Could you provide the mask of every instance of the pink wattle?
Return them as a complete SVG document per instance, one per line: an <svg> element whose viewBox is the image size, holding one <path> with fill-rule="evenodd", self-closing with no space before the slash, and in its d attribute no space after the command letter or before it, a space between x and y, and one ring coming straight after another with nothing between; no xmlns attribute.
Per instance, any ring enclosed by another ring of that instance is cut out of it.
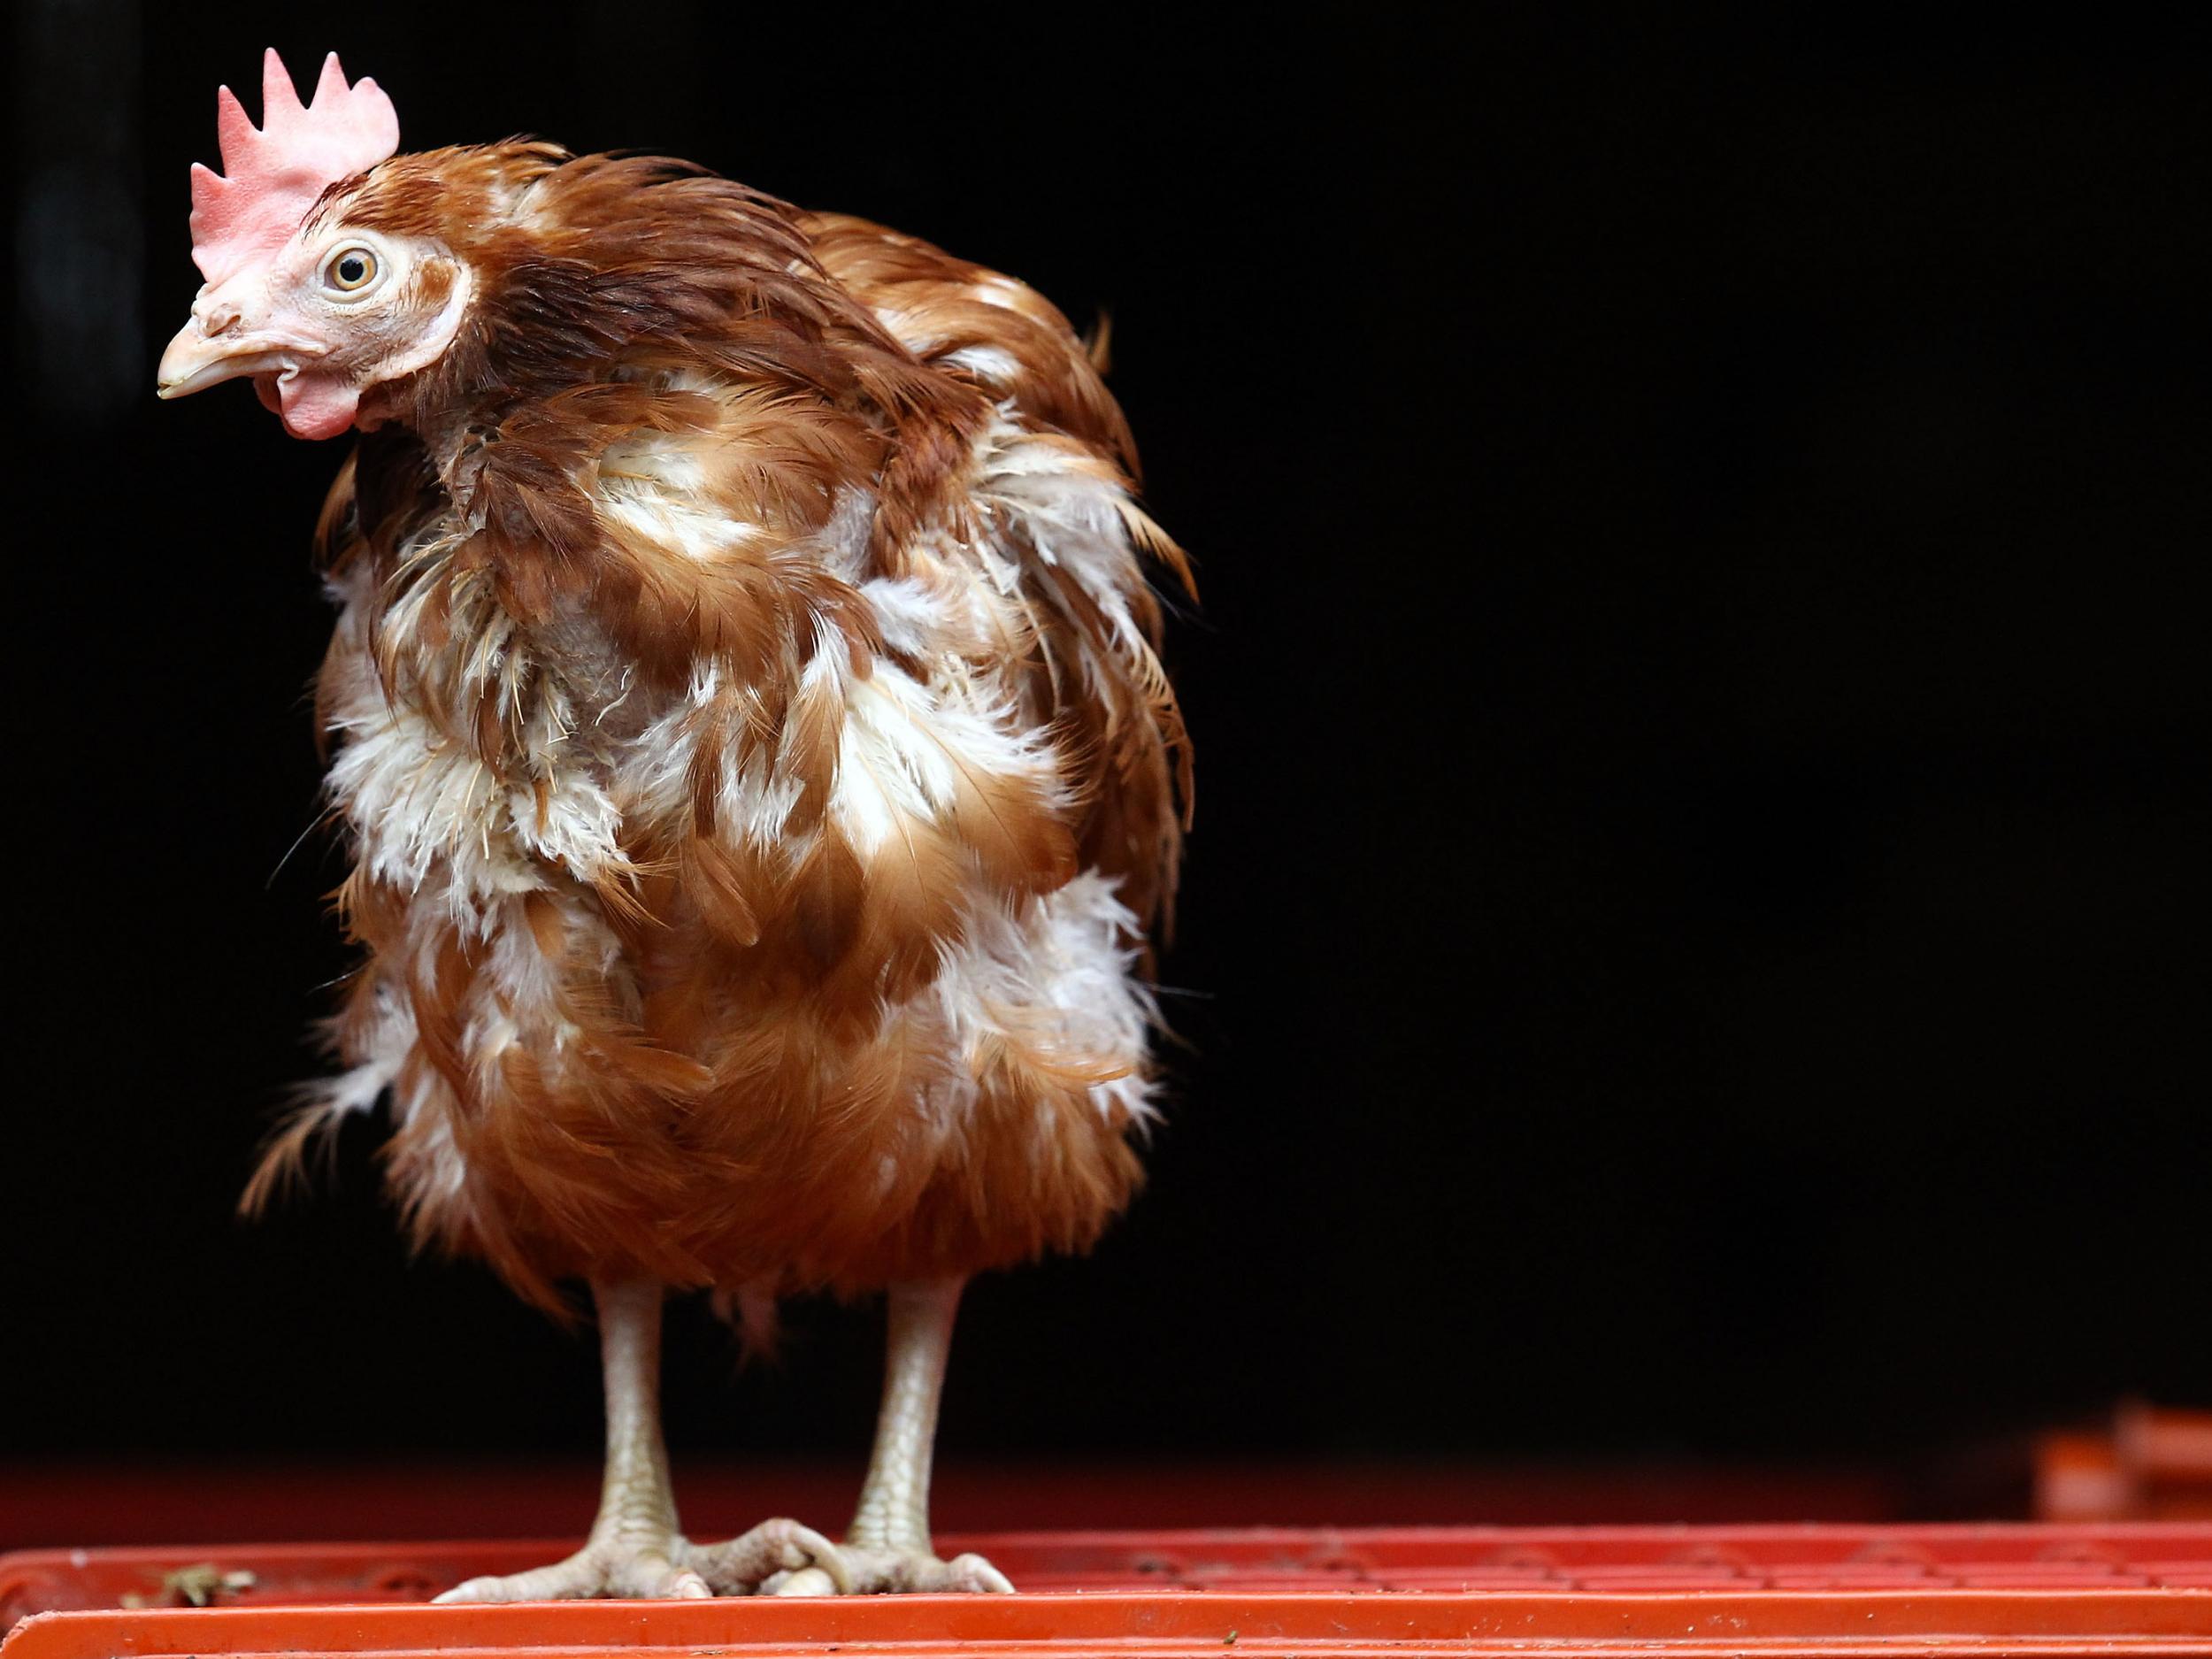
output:
<svg viewBox="0 0 2212 1659"><path fill-rule="evenodd" d="M294 436L310 441L338 437L353 425L359 399L358 388L338 377L296 372L290 375L276 377L276 392L285 428ZM265 377L257 377L264 403L269 403Z"/></svg>

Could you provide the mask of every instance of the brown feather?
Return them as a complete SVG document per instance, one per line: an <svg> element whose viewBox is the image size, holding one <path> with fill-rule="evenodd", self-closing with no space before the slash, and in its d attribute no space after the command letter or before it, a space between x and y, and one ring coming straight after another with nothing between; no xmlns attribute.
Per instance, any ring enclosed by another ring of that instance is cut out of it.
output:
<svg viewBox="0 0 2212 1659"><path fill-rule="evenodd" d="M337 904L367 959L334 1025L349 1063L380 1067L398 1106L387 1166L414 1240L480 1255L526 1296L555 1309L564 1275L612 1271L726 1287L868 1286L1087 1247L1139 1183L1131 1115L1111 1090L1148 1064L1141 1051L1074 1040L1061 1011L993 1004L987 1035L958 1040L934 994L954 955L1096 872L1135 915L1131 950L1171 903L1190 791L1188 737L1157 653L1163 616L1142 562L1189 589L1187 559L1134 503L1135 445L1103 382L1105 323L1088 348L1033 289L861 219L806 213L688 165L650 157L583 157L523 142L399 157L325 196L319 215L447 243L477 284L458 339L432 367L376 394L376 419L325 504L317 557L351 599L318 686L318 718L341 751L382 722L420 722L415 791L445 789L487 816L481 851L505 885L465 892L434 858L414 887L364 852ZM855 778L854 699L995 675L1013 691L1006 722L1035 736L1033 761L987 766L943 741L930 805L869 836L838 811L839 789L872 783L904 802L912 780ZM1018 467L993 483L995 442L1112 507L1112 573L1056 562L1029 527ZM926 592L997 595L969 655L953 661L889 641L869 584L904 580ZM668 468L716 510L710 557L649 511ZM619 849L577 868L557 839L580 798L619 814ZM248 1200L257 1204L299 1163L329 1110L311 1107L274 1138ZM685 749L664 778L614 764L649 739ZM412 795L352 826L359 841L386 835ZM928 1105L958 1086L957 1114Z"/></svg>

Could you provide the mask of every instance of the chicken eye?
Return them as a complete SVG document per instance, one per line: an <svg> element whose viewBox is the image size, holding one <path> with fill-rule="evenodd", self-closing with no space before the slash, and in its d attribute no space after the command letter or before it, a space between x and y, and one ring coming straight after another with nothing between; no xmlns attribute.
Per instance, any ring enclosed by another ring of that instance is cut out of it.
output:
<svg viewBox="0 0 2212 1659"><path fill-rule="evenodd" d="M324 280L327 287L340 293L358 293L377 280L380 268L377 256L366 247L352 246L342 250L331 257L324 267Z"/></svg>

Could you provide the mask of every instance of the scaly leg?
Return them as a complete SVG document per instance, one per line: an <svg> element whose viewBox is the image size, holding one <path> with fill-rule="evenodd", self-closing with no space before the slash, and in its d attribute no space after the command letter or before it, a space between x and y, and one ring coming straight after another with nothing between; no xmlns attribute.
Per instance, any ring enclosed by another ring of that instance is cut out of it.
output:
<svg viewBox="0 0 2212 1659"><path fill-rule="evenodd" d="M604 1597L695 1598L756 1590L764 1579L836 1558L836 1546L790 1521L772 1521L728 1543L706 1549L689 1544L680 1533L660 1423L657 1395L663 1289L657 1284L593 1282L601 1332L606 1418L606 1462L598 1514L584 1548L558 1563L516 1574L472 1578L437 1598L444 1602L502 1602Z"/></svg>
<svg viewBox="0 0 2212 1659"><path fill-rule="evenodd" d="M761 1590L783 1594L915 1591L1011 1592L1012 1585L986 1558L966 1553L948 1563L934 1555L928 1521L928 1493L937 1416L962 1282L956 1279L894 1286L889 1294L886 1378L872 1459L858 1508L835 1559L774 1574L760 1584Z"/></svg>

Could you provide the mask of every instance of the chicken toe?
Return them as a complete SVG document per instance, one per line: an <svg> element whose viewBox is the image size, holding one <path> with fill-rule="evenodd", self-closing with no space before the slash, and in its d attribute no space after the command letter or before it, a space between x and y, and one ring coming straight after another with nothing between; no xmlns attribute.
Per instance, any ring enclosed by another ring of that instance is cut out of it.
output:
<svg viewBox="0 0 2212 1659"><path fill-rule="evenodd" d="M703 1599L714 1594L705 1580L682 1560L689 1548L678 1537L657 1540L596 1540L561 1562L510 1575L472 1578L436 1598L438 1603L495 1603L605 1598L638 1599Z"/></svg>
<svg viewBox="0 0 2212 1659"><path fill-rule="evenodd" d="M842 1563L841 1548L821 1534L788 1519L778 1518L762 1523L747 1532L718 1545L687 1545L683 1559L712 1594L722 1595L758 1594L802 1573L817 1575L826 1586L821 1594L833 1594L856 1589L849 1570Z"/></svg>
<svg viewBox="0 0 2212 1659"><path fill-rule="evenodd" d="M762 1593L790 1596L851 1594L943 1593L1010 1594L1012 1583L984 1556L970 1552L944 1562L925 1548L884 1548L849 1545L837 1547L836 1577L826 1563L773 1575L760 1585Z"/></svg>

